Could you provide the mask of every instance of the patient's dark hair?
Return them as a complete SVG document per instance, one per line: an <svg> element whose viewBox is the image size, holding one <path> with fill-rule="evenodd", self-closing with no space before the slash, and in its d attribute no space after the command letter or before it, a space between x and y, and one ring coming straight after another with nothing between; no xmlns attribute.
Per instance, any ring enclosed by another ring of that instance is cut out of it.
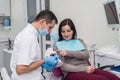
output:
<svg viewBox="0 0 120 80"><path fill-rule="evenodd" d="M77 38L77 34L74 23L73 23L71 19L67 18L67 19L62 20L59 26L58 31L59 37L59 41L64 40L62 34L61 35L62 29L62 27L67 25L70 26L70 29L73 30L73 35L71 39L76 39Z"/></svg>
<svg viewBox="0 0 120 80"><path fill-rule="evenodd" d="M34 21L39 21L41 19L46 19L47 24L48 23L51 23L53 19L54 21L55 19L56 25L58 22L57 17L55 15L52 11L48 10L43 10L39 13L38 14L35 19Z"/></svg>

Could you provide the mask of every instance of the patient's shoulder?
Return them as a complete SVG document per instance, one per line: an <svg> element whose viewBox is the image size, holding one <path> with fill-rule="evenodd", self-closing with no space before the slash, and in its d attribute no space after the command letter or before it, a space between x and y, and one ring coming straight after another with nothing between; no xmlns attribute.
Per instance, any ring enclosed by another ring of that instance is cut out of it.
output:
<svg viewBox="0 0 120 80"><path fill-rule="evenodd" d="M81 40L79 41L83 42L83 39L79 38L76 39Z"/></svg>

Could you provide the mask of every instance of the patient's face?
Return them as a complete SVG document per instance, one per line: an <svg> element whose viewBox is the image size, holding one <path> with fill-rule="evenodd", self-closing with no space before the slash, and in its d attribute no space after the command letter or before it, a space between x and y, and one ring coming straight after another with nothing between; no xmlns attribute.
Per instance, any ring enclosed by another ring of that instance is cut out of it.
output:
<svg viewBox="0 0 120 80"><path fill-rule="evenodd" d="M63 39L68 40L70 40L72 38L73 34L73 30L71 30L70 26L66 25L62 27L62 31L61 32Z"/></svg>

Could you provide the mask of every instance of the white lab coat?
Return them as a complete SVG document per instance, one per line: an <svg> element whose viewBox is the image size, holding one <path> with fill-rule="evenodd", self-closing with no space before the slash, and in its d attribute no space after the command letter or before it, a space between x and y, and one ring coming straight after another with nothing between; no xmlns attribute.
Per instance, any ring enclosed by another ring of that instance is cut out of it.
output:
<svg viewBox="0 0 120 80"><path fill-rule="evenodd" d="M16 65L30 65L31 63L41 59L41 54L40 47L37 40L38 40L38 35L39 35L37 30L30 24L28 24L26 28L19 33L16 38L14 44L14 49L12 55L11 62L10 66L12 71L13 72L11 77L12 79L13 80L42 80L41 77L42 79L41 72L41 68L39 68L29 73L24 74L20 75L17 75L16 72Z"/></svg>

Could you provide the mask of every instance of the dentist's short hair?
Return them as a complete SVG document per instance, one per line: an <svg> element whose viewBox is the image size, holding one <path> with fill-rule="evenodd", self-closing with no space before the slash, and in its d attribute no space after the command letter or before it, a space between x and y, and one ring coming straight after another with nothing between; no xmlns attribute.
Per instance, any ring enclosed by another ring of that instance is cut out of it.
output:
<svg viewBox="0 0 120 80"><path fill-rule="evenodd" d="M39 21L41 19L45 19L47 23L51 23L53 19L54 21L55 19L56 25L58 22L57 17L55 15L52 11L48 10L42 10L41 12L40 10L40 14L39 12L34 21Z"/></svg>

